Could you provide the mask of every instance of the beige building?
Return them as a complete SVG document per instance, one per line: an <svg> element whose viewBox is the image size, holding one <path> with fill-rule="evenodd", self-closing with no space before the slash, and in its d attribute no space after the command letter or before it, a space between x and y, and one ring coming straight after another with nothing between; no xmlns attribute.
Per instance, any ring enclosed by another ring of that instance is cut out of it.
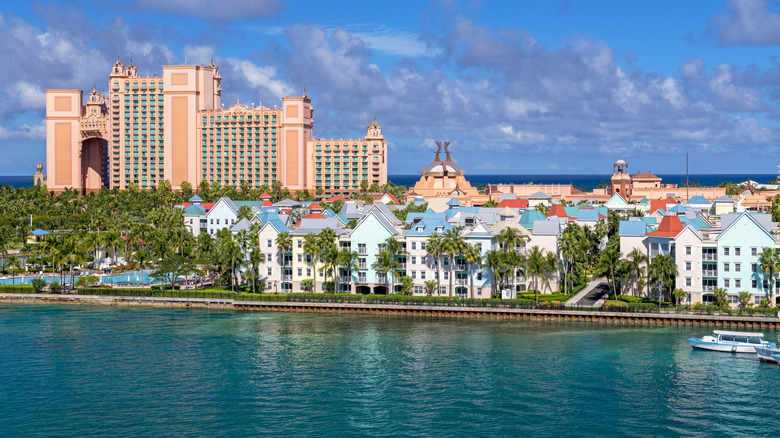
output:
<svg viewBox="0 0 780 438"><path fill-rule="evenodd" d="M361 181L383 184L387 182L387 143L375 119L367 128L367 136L361 139L316 140L313 136L314 112L310 96L283 97L281 109L237 104L225 109L221 103L221 77L214 62L207 66L163 66L163 76L140 76L132 62L126 67L118 58L109 77L108 95L92 90L85 105L82 90L46 90L47 167L49 189L58 192L70 187L86 192L104 187L126 189L132 185L148 190L166 179L177 189L185 180L196 188L202 181L237 187L246 184L254 188L279 182L292 190L314 191L321 188L325 196L346 195L359 190Z"/></svg>

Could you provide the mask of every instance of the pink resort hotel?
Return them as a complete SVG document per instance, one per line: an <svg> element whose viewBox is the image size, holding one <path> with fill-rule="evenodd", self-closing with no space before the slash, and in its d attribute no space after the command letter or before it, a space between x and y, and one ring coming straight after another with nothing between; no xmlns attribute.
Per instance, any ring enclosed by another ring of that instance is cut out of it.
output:
<svg viewBox="0 0 780 438"><path fill-rule="evenodd" d="M316 191L320 187L326 196L347 195L359 189L362 181L383 184L387 182L387 143L376 120L372 120L363 139L313 139L314 110L309 96L282 97L282 108L250 107L239 104L224 109L220 101L221 89L218 68L213 62L207 66L163 66L163 76L140 76L132 62L126 66L118 58L109 75L108 95L93 90L84 104L82 90L46 90L46 129L48 189L60 192L69 187L88 193L104 187L125 189L132 184L146 190L167 179L176 189L186 180L195 188L203 181L238 187L245 181L251 189L278 181L292 190Z"/></svg>

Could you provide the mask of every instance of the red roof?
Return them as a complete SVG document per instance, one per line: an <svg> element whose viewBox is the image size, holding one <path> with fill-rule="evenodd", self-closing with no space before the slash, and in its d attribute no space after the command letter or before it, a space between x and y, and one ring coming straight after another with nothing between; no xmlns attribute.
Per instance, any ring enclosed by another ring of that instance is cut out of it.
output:
<svg viewBox="0 0 780 438"><path fill-rule="evenodd" d="M666 210L666 201L664 200L651 200L650 203L650 208L649 213L651 214L660 209Z"/></svg>
<svg viewBox="0 0 780 438"><path fill-rule="evenodd" d="M398 205L399 204L400 204L398 200L390 193L387 193L388 197L392 200L392 202Z"/></svg>
<svg viewBox="0 0 780 438"><path fill-rule="evenodd" d="M271 195L267 192L265 192L260 195L260 199L267 198L271 199Z"/></svg>
<svg viewBox="0 0 780 438"><path fill-rule="evenodd" d="M307 215L302 218L313 219L323 219L326 217L319 213L311 213Z"/></svg>
<svg viewBox="0 0 780 438"><path fill-rule="evenodd" d="M658 228L653 232L647 234L651 236L666 237L676 237L684 228L678 216L664 216L661 221Z"/></svg>
<svg viewBox="0 0 780 438"><path fill-rule="evenodd" d="M265 199L263 200L262 201L262 205L265 207L269 207L273 206L273 204L270 200L266 199Z"/></svg>
<svg viewBox="0 0 780 438"><path fill-rule="evenodd" d="M568 218L569 216L567 215L563 205L559 204L553 204L550 208L547 217L555 217Z"/></svg>
<svg viewBox="0 0 780 438"><path fill-rule="evenodd" d="M200 203L199 205L204 208L204 210L208 211L216 204L214 203ZM194 204L187 202L182 204L182 205L184 208L185 209Z"/></svg>
<svg viewBox="0 0 780 438"><path fill-rule="evenodd" d="M337 201L347 201L347 199L341 196L335 196L325 200L325 202L331 203Z"/></svg>
<svg viewBox="0 0 780 438"><path fill-rule="evenodd" d="M321 210L323 209L318 203L314 202L308 206L307 209L310 210Z"/></svg>
<svg viewBox="0 0 780 438"><path fill-rule="evenodd" d="M678 202L674 199L670 197L667 197L665 201L668 204L672 204L676 205Z"/></svg>
<svg viewBox="0 0 780 438"><path fill-rule="evenodd" d="M529 203L528 199L505 199L501 200L497 206L497 208L505 208L503 207L524 209L528 207Z"/></svg>

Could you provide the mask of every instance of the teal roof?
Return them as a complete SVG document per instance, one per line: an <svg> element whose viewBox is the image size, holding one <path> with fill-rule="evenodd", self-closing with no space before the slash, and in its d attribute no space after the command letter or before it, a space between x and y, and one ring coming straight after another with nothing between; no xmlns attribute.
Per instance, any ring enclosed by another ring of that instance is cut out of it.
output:
<svg viewBox="0 0 780 438"><path fill-rule="evenodd" d="M698 225L699 228L710 228L712 227L710 223L705 219L701 216L697 216L693 221L694 223Z"/></svg>
<svg viewBox="0 0 780 438"><path fill-rule="evenodd" d="M203 200L196 194L189 198L189 202L202 202Z"/></svg>
<svg viewBox="0 0 780 438"><path fill-rule="evenodd" d="M533 225L535 221L542 220L540 221L546 220L546 216L539 211L526 209L524 210L520 219L519 224L527 229L533 229Z"/></svg>
<svg viewBox="0 0 780 438"><path fill-rule="evenodd" d="M186 215L202 215L206 213L205 209L199 204L192 204L185 210L183 214Z"/></svg>

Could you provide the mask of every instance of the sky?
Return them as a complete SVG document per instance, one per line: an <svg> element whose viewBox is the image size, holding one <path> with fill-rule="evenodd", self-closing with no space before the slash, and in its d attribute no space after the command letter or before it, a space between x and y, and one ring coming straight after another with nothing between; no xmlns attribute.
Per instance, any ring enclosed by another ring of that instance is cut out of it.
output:
<svg viewBox="0 0 780 438"><path fill-rule="evenodd" d="M776 174L780 132L780 2L764 0L504 1L439 1L199 0L3 1L0 18L0 175L32 175L38 162L45 162L45 89L106 89L111 66L118 56L125 64L131 59L143 77L162 73L162 65L219 64L225 107L240 102L274 107L285 96L311 95L315 113L315 138L361 138L374 116L389 143L388 174L413 174L431 164L436 141L450 141L453 161L472 174L609 174L619 157L628 162L629 172L684 173L686 152L691 173Z"/></svg>

